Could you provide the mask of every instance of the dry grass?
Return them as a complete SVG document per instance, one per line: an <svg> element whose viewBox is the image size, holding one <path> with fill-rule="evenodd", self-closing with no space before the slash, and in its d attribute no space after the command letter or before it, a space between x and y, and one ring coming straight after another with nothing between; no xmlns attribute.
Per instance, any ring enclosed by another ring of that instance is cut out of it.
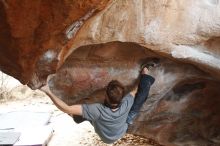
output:
<svg viewBox="0 0 220 146"><path fill-rule="evenodd" d="M5 74L1 72L0 73L0 102L8 101L9 100L13 98L13 96L11 94L11 89L7 87L9 82L9 78L11 78Z"/></svg>
<svg viewBox="0 0 220 146"><path fill-rule="evenodd" d="M30 98L34 98L46 96L43 93L38 90L33 91L28 87L21 84L15 79L1 72L0 73L0 103L5 103L3 102L18 100Z"/></svg>

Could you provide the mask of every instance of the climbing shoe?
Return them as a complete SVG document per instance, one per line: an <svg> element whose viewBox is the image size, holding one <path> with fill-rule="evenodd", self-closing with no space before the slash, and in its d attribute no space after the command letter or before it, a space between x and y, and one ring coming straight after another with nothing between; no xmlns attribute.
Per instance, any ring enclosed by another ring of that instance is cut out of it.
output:
<svg viewBox="0 0 220 146"><path fill-rule="evenodd" d="M150 70L155 67L159 66L160 60L159 58L152 58L148 59L145 61L146 62L141 65L141 70L145 67L149 70Z"/></svg>

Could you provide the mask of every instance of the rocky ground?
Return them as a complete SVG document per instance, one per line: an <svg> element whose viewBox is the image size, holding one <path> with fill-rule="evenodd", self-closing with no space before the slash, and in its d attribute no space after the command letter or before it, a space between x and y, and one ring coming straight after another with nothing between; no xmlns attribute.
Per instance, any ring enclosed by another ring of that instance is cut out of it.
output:
<svg viewBox="0 0 220 146"><path fill-rule="evenodd" d="M49 111L53 113L49 124L53 127L54 131L53 135L48 145L49 146L58 146L62 145L69 146L106 146L158 146L160 145L150 139L143 138L129 134L126 134L124 137L113 144L109 145L103 143L99 138L94 131L93 127L91 126L89 122L84 122L80 124L76 124L72 119L72 118L58 110L52 103L48 97L43 93L39 91L31 91L28 87L24 86L19 86L12 90L11 93L10 101L5 100L1 100L0 106L0 110L4 112L5 111L24 109L33 110L39 110L47 112Z"/></svg>

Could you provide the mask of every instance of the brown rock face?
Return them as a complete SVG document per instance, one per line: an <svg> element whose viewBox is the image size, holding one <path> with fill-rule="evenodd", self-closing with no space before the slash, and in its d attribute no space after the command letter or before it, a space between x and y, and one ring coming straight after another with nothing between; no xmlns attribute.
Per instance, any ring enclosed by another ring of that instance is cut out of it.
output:
<svg viewBox="0 0 220 146"><path fill-rule="evenodd" d="M130 133L141 135L155 139L161 144L170 146L193 145L197 146L220 145L220 105L220 20L220 2L216 0L189 0L185 1L169 0L164 1L158 0L153 1L145 0L120 0L114 1L102 0L52 1L48 0L24 1L1 0L0 5L0 69L15 77L35 90L43 85L47 76L51 74L56 73L49 83L52 91L68 104L91 102L102 102L105 95L104 89L110 80L117 79L127 87L127 93L133 85L137 83L141 64L153 58L160 58L160 65L150 72L157 79L152 87L148 98L134 124L129 130Z"/></svg>
<svg viewBox="0 0 220 146"><path fill-rule="evenodd" d="M15 77L25 84L29 83L34 88L40 87L49 73L54 73L58 62L63 63L62 57L58 58L58 55L60 51L69 45L71 45L71 41L69 41L77 32L87 19L105 7L109 0L75 0L77 1L67 0L63 1L57 0L52 1L50 0L37 0L33 1L25 0L20 1L16 0L0 0L0 21L1 19L0 28L0 61L1 70Z"/></svg>

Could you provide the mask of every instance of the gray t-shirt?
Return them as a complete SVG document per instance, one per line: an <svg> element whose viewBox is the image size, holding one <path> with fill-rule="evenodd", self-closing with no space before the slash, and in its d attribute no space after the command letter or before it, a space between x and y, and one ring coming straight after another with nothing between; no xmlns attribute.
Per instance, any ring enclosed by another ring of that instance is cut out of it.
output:
<svg viewBox="0 0 220 146"><path fill-rule="evenodd" d="M129 112L134 101L134 97L130 94L127 94L123 99L120 106L118 110L114 111L113 111L109 108L103 105L98 103L92 104L84 104L82 105L83 109L83 113L82 114L83 118L84 118L90 121L92 125L93 125L96 132L100 137L102 141L109 144L114 142L122 137L126 133L128 126L126 122L128 115Z"/></svg>

